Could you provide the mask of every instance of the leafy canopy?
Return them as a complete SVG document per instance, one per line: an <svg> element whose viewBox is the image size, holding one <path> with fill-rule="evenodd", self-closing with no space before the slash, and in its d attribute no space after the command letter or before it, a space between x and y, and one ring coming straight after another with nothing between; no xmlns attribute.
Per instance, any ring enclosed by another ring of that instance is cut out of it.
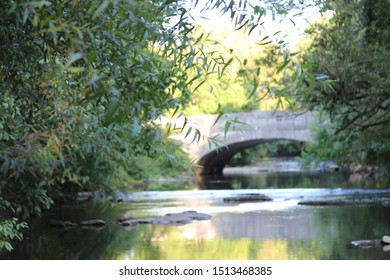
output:
<svg viewBox="0 0 390 280"><path fill-rule="evenodd" d="M5 0L0 2L0 215L2 221L0 229L0 248L11 248L10 241L21 238L20 230L26 226L25 221L32 215L39 215L44 209L48 209L56 198L64 193L71 193L80 189L109 192L130 183L136 156L166 155L171 161L175 160L174 150L156 122L160 116L169 111L175 115L181 106L191 99L192 91L202 76L212 72L223 74L230 60L213 57L215 53L206 51L196 42L202 39L192 36L194 27L188 9L183 6L181 1L171 0L61 0L43 1ZM205 9L217 9L223 14L228 14L233 22L240 28L246 27L252 32L259 26L261 17L268 11L281 13L292 7L290 1L264 1L255 6L248 1L209 0L203 3ZM200 2L193 0L190 7L197 7Z"/></svg>
<svg viewBox="0 0 390 280"><path fill-rule="evenodd" d="M345 164L360 164L377 165L390 168L390 131L389 127L390 119L390 96L389 92L390 84L389 74L390 64L390 31L388 27L390 23L388 15L390 8L389 2L385 0L377 1L365 0L367 1L325 1L324 9L331 9L333 16L314 26L308 31L313 40L306 54L305 60L309 63L317 65L317 79L329 79L333 81L331 87L317 87L315 91L304 100L309 107L317 109L322 112L316 127L317 135L317 144L311 148L311 154L320 159L333 159Z"/></svg>

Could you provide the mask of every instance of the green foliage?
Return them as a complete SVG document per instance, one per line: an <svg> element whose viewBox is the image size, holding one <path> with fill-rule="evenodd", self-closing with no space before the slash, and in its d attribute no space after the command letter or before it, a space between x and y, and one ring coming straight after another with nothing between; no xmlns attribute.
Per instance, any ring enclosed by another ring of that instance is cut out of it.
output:
<svg viewBox="0 0 390 280"><path fill-rule="evenodd" d="M154 122L162 114L188 100L190 93L188 80L192 68L198 69L198 62L190 59L197 50L192 48L191 25L185 21L185 10L174 1L122 1L118 0L58 1L31 1L7 0L0 3L0 121L0 214L7 222L16 216L24 220L33 215L38 215L52 204L54 198L64 192L73 192L81 189L110 192L128 183L134 158L169 153L160 129ZM182 17L175 26L170 25L169 18L177 15ZM2 240L13 236L2 234ZM16 228L15 222L6 224Z"/></svg>
<svg viewBox="0 0 390 280"><path fill-rule="evenodd" d="M169 143L166 148L166 153L157 155L150 157L145 155L141 155L129 158L128 167L126 170L127 175L131 178L136 180L153 179L167 177L172 177L177 176L181 174L186 171L191 164L185 152L181 150L179 146Z"/></svg>
<svg viewBox="0 0 390 280"><path fill-rule="evenodd" d="M315 142L307 144L303 156L305 162L309 163L312 161L321 161L336 160L339 164L347 167L351 166L364 165L377 166L381 167L385 170L390 170L390 167L388 159L390 155L389 136L390 138L389 130L384 129L380 130L376 130L372 129L358 133L352 132L348 130L344 130L336 133L339 126L337 123L329 121L329 114L323 110L316 112L316 120L311 127L315 135Z"/></svg>
<svg viewBox="0 0 390 280"><path fill-rule="evenodd" d="M317 80L328 79L333 81L331 87L317 86L313 94L305 96L304 101L312 108L318 109L322 116L316 128L317 143L308 150L321 159L331 159L336 160L343 164L360 164L377 165L385 167L390 167L389 147L390 97L389 93L390 83L388 70L390 66L389 21L388 13L390 10L389 1L328 1L326 6L334 11L331 18L315 25L308 31L313 40L305 58L307 62L319 66L315 69Z"/></svg>
<svg viewBox="0 0 390 280"><path fill-rule="evenodd" d="M213 54L219 60L227 56L225 67L214 75L206 72L202 77L202 82L195 84L191 100L183 107L187 115L212 114L218 111L229 113L256 110L273 110L279 107L286 109L289 107L287 94L283 94L283 89L296 78L292 76L291 65L294 54L289 53L283 43L275 44L270 36L266 36L267 44L262 43L265 37L261 39L253 34L249 36L247 30L234 30L234 26L225 26L208 30L206 26L199 26L194 31L197 36L202 36L203 40L199 42L205 52Z"/></svg>
<svg viewBox="0 0 390 280"><path fill-rule="evenodd" d="M13 218L11 219L2 221L0 224L0 251L4 248L10 252L13 248L11 242L16 239L16 240L20 240L22 239L22 235L20 232L21 229L27 228L27 224L23 222L19 222L17 218Z"/></svg>
<svg viewBox="0 0 390 280"><path fill-rule="evenodd" d="M52 204L54 198L64 192L73 192L79 189L110 192L124 185L132 174L135 159L146 156L165 155L170 159L174 156L165 143L165 138L155 121L168 110L176 110L190 99L192 85L205 73L215 71L222 75L233 60L215 59L212 53L206 53L196 45L192 35L193 26L188 19L188 11L176 1L128 1L124 0L52 1L37 1L5 0L0 5L0 186L0 215L6 222L1 239L6 242L13 237L20 237L19 233L9 234L6 228L13 227L17 233L20 228L12 217L26 219L32 215L38 215ZM233 7L225 1L219 1L213 5L217 8L224 8L224 12L233 11ZM230 17L236 19L236 14Z"/></svg>
<svg viewBox="0 0 390 280"><path fill-rule="evenodd" d="M49 208L57 196L80 190L110 192L134 182L136 172L146 173L145 166L153 158L161 166L170 166L177 169L176 155L185 163L184 156L172 148L158 124L159 118L167 112L176 112L191 100L192 92L206 82L201 79L215 73L219 78L228 73L234 61L230 55L226 57L205 48L199 43L203 38L194 36L194 28L188 11L177 0L106 0L42 1L4 0L0 4L0 215L4 222L0 237L1 245L9 249L11 238L20 238L21 222ZM239 29L248 27L253 33L266 11L283 12L281 1L275 4L265 0L265 8L249 6L249 1L231 1L220 0L206 2L205 9L214 8L229 15ZM197 6L199 1L192 1L192 6ZM199 132L194 140L201 138ZM165 155L168 161L161 159Z"/></svg>

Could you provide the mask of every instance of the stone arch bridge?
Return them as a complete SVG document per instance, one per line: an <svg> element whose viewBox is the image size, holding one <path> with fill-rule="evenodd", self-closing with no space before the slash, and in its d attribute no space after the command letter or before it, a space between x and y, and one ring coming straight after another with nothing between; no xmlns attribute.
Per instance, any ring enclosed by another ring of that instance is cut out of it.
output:
<svg viewBox="0 0 390 280"><path fill-rule="evenodd" d="M181 143L184 149L198 166L195 170L196 175L211 174L222 174L224 167L236 153L247 148L263 143L278 140L294 140L298 141L309 142L313 140L313 136L309 130L309 125L313 120L313 116L311 112L260 111L253 111L244 113L232 113L223 115L217 122L218 115L205 115L186 117L180 117L174 120L165 119L161 121L167 126L169 122L173 131L180 131L180 133L172 133L171 138Z"/></svg>

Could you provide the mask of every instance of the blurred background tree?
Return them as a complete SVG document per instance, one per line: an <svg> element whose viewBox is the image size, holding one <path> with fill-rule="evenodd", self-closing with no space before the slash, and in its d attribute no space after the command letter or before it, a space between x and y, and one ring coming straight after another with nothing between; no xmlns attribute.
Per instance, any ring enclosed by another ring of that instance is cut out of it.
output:
<svg viewBox="0 0 390 280"><path fill-rule="evenodd" d="M312 69L318 80L327 79L332 80L331 87L325 87L318 85L310 95L300 95L301 100L307 108L317 110L318 119L314 129L316 136L316 143L310 146L308 151L309 158L314 158L318 160L337 160L340 164L353 165L370 165L390 168L390 109L390 71L390 19L388 15L390 11L390 4L388 0L374 1L370 0L360 1L322 1L323 11L327 11L329 16L308 29L307 33L310 43L308 48L303 51L304 63L317 66Z"/></svg>

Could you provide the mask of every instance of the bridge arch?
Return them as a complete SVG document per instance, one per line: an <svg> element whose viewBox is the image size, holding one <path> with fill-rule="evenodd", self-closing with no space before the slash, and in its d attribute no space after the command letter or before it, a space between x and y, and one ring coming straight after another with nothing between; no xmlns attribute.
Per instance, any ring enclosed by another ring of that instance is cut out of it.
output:
<svg viewBox="0 0 390 280"><path fill-rule="evenodd" d="M295 139L256 139L234 143L215 149L206 154L196 162L199 167L195 168L195 174L200 175L211 175L209 174L218 175L222 175L224 167L227 165L234 156L236 154L246 149L254 147L258 145L270 142L278 141L282 140L299 141Z"/></svg>

